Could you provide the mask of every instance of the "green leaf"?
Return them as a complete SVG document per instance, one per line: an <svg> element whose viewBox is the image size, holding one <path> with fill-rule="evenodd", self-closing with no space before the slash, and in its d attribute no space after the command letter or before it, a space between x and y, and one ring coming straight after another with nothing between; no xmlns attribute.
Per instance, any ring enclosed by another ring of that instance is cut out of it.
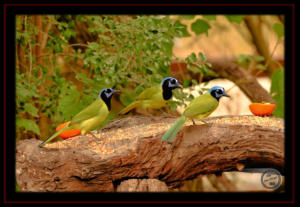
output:
<svg viewBox="0 0 300 207"><path fill-rule="evenodd" d="M162 48L164 51L166 55L171 56L172 56L173 52L173 48L174 42L172 41L168 42L162 42L161 45L162 43Z"/></svg>
<svg viewBox="0 0 300 207"><path fill-rule="evenodd" d="M204 62L208 59L207 58L203 53L199 52L198 55L199 59Z"/></svg>
<svg viewBox="0 0 300 207"><path fill-rule="evenodd" d="M187 68L187 69L195 73L198 73L202 71L198 68L193 66L192 66L188 67Z"/></svg>
<svg viewBox="0 0 300 207"><path fill-rule="evenodd" d="M272 96L276 103L276 106L273 112L273 114L277 117L284 118L284 95L285 97L284 90L284 71L282 67L280 69L276 70L273 74L271 78L271 88L270 92Z"/></svg>
<svg viewBox="0 0 300 207"><path fill-rule="evenodd" d="M187 77L184 81L183 86L185 88L187 88L189 86L190 82L190 81Z"/></svg>
<svg viewBox="0 0 300 207"><path fill-rule="evenodd" d="M260 70L265 70L266 69L264 65L260 64L256 65L256 68Z"/></svg>
<svg viewBox="0 0 300 207"><path fill-rule="evenodd" d="M15 183L15 191L17 192L21 192L21 190L16 180Z"/></svg>
<svg viewBox="0 0 300 207"><path fill-rule="evenodd" d="M194 15L180 15L180 17L184 18L182 19L190 20L194 18L196 16Z"/></svg>
<svg viewBox="0 0 300 207"><path fill-rule="evenodd" d="M284 36L285 31L284 30L284 25L281 23L276 23L273 25L273 29L279 38Z"/></svg>
<svg viewBox="0 0 300 207"><path fill-rule="evenodd" d="M207 66L203 64L201 67L201 73L202 71L203 75L208 76L217 77L218 75L213 71L209 69L208 68Z"/></svg>
<svg viewBox="0 0 300 207"><path fill-rule="evenodd" d="M63 52L63 48L62 48L61 44L55 44L54 47L54 53L57 54L55 53L59 53Z"/></svg>
<svg viewBox="0 0 300 207"><path fill-rule="evenodd" d="M211 68L212 66L212 64L208 62L204 63L209 67Z"/></svg>
<svg viewBox="0 0 300 207"><path fill-rule="evenodd" d="M38 125L32 120L20 118L18 117L16 121L16 124L17 128L23 128L27 131L32 131L39 135L40 135L40 131Z"/></svg>
<svg viewBox="0 0 300 207"><path fill-rule="evenodd" d="M30 103L26 103L24 106L25 111L32 115L32 116L37 117L38 117L38 109Z"/></svg>
<svg viewBox="0 0 300 207"><path fill-rule="evenodd" d="M69 120L83 108L82 104L78 102L80 95L78 91L76 86L72 85L73 86L68 87L67 83L62 89L60 96L59 103L56 110L61 111L66 120Z"/></svg>
<svg viewBox="0 0 300 207"><path fill-rule="evenodd" d="M208 20L216 20L216 15L202 15L202 17Z"/></svg>
<svg viewBox="0 0 300 207"><path fill-rule="evenodd" d="M237 62L240 63L248 63L252 60L253 56L252 55L244 54L240 54L237 59Z"/></svg>
<svg viewBox="0 0 300 207"><path fill-rule="evenodd" d="M88 47L92 50L97 50L99 48L99 44L95 42L90 42L89 44L88 42Z"/></svg>
<svg viewBox="0 0 300 207"><path fill-rule="evenodd" d="M211 27L206 21L199 19L195 21L191 26L192 31L196 33L195 34L199 35L200 34L206 33L208 36L208 31Z"/></svg>
<svg viewBox="0 0 300 207"><path fill-rule="evenodd" d="M66 29L63 34L66 39L69 40L72 36L75 37L76 35L76 34L75 30L71 29Z"/></svg>
<svg viewBox="0 0 300 207"><path fill-rule="evenodd" d="M262 56L257 56L255 59L256 62L261 62L265 60L266 59Z"/></svg>
<svg viewBox="0 0 300 207"><path fill-rule="evenodd" d="M228 15L224 16L231 22L234 22L239 24L243 21L244 15Z"/></svg>
<svg viewBox="0 0 300 207"><path fill-rule="evenodd" d="M197 58L195 53L194 52L190 54L187 59L190 61L190 60L195 61L197 61Z"/></svg>
<svg viewBox="0 0 300 207"><path fill-rule="evenodd" d="M174 25L174 27L178 35L176 36L179 37L189 37L190 35L188 31L187 30L187 25L182 24L179 20L177 20Z"/></svg>

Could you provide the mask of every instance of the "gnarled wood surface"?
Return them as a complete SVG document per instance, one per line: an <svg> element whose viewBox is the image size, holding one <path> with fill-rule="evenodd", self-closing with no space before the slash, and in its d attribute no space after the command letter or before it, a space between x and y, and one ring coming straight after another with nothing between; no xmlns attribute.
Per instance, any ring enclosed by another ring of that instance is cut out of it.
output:
<svg viewBox="0 0 300 207"><path fill-rule="evenodd" d="M39 148L40 140L32 139L23 140L17 143L16 166L16 173L17 181L22 191L123 191L131 187L137 191L150 189L157 191L157 187L133 187L132 181L136 184L153 182L160 183L162 192L166 190L159 181L166 183L169 188L178 187L186 180L195 178L200 174L209 174L237 170L241 164L247 167L274 167L283 173L284 161L284 125L282 119L266 117L244 116L227 116L210 118L206 119L207 125L198 121L195 127L191 122L187 122L172 143L160 142L161 135L175 122L176 117L134 116L115 120L106 127L94 134L100 140L96 140L91 135L79 136L66 140L48 144L43 148ZM131 179L148 179L145 181L136 181ZM127 188L125 183L132 183Z"/></svg>

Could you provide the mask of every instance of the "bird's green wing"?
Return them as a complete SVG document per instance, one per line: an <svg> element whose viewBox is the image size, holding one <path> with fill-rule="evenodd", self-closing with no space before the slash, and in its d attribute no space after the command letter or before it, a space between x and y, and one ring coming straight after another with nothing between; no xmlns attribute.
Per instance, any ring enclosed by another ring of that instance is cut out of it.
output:
<svg viewBox="0 0 300 207"><path fill-rule="evenodd" d="M96 100L91 104L87 107L81 111L76 115L75 115L71 121L70 126L77 123L84 121L98 115L98 112L99 114L101 108L105 106L107 108L105 105L105 103L99 98Z"/></svg>
<svg viewBox="0 0 300 207"><path fill-rule="evenodd" d="M193 117L210 112L214 111L217 107L219 103L215 98L210 95L210 93L206 93L194 99L186 108L183 114L184 116L189 117Z"/></svg>
<svg viewBox="0 0 300 207"><path fill-rule="evenodd" d="M153 86L144 90L141 94L138 95L137 100L142 100L151 99L154 95L156 93L161 93L162 95L162 89L160 85L157 85Z"/></svg>

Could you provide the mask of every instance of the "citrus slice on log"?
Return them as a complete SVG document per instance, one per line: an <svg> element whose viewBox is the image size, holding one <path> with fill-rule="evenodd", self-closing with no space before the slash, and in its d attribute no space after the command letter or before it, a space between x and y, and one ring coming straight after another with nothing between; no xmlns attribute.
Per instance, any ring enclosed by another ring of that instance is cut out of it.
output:
<svg viewBox="0 0 300 207"><path fill-rule="evenodd" d="M67 139L81 134L81 130L77 129L72 129L70 130L66 130L59 134L60 137L64 139ZM56 131L58 131L65 127L66 126L70 123L70 121L65 123L64 123L60 125L56 128Z"/></svg>
<svg viewBox="0 0 300 207"><path fill-rule="evenodd" d="M257 116L267 116L272 114L273 110L274 110L276 105L275 104L265 103L253 103L249 105L249 108L252 113Z"/></svg>

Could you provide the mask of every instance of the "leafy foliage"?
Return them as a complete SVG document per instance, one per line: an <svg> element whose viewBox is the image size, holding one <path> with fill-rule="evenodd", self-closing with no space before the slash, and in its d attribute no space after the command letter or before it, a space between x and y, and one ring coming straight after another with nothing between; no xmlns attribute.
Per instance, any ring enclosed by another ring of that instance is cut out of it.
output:
<svg viewBox="0 0 300 207"><path fill-rule="evenodd" d="M280 38L284 36L284 25L281 23L276 23L273 25L273 29L279 38Z"/></svg>
<svg viewBox="0 0 300 207"><path fill-rule="evenodd" d="M211 64L207 62L207 58L201 52L199 53L198 54L198 58L197 57L195 53L193 53L186 58L185 60L187 64L187 69L191 71L196 73L200 73L206 76L218 77L217 76L217 74L208 68L212 67L211 66ZM198 61L198 59L200 60L201 62Z"/></svg>
<svg viewBox="0 0 300 207"><path fill-rule="evenodd" d="M208 20L216 20L216 15L202 15L202 17Z"/></svg>
<svg viewBox="0 0 300 207"><path fill-rule="evenodd" d="M38 126L33 120L21 118L17 118L16 123L17 127L19 128L23 128L27 131L31 131L36 133L36 134L40 135L40 131Z"/></svg>
<svg viewBox="0 0 300 207"><path fill-rule="evenodd" d="M281 67L273 73L271 80L271 89L270 91L273 98L276 102L276 107L273 112L274 115L281 118L284 118L284 95L284 69Z"/></svg>
<svg viewBox="0 0 300 207"><path fill-rule="evenodd" d="M211 27L206 21L200 19L196 20L193 24L192 22L191 28L193 32L195 32L196 35L203 34L201 33L206 33L208 36L208 31Z"/></svg>
<svg viewBox="0 0 300 207"><path fill-rule="evenodd" d="M234 22L240 24L243 20L244 16L242 15L226 15L225 17L229 20L227 21Z"/></svg>
<svg viewBox="0 0 300 207"><path fill-rule="evenodd" d="M106 87L116 88L122 91L121 102L126 105L133 101L140 92L154 84L159 84L162 79L170 75L170 64L173 57L173 38L178 37L186 37L191 35L187 32L187 26L178 21L173 22L168 16L154 16L150 15L134 16L102 15L42 15L44 28L50 25L47 35L43 53L37 55L33 52L44 42L39 42L37 36L42 28L38 28L35 22L35 16L19 15L16 22L17 26L16 39L18 46L23 48L25 54L17 56L16 93L16 108L17 130L23 129L41 135L39 123L41 116L48 117L52 124L48 131L53 131L56 125L69 119L92 102L98 95L100 90ZM178 90L175 96L177 100L171 103L170 109L175 109L177 105L184 105L184 100L192 98L183 92ZM77 39L82 31L77 30L80 24L87 25L87 30L83 32L89 36L86 42L76 43ZM58 62L61 58L72 65L81 65L80 69L71 68L67 69ZM206 66L198 63L201 73L207 71ZM182 19L194 19L193 15L182 15ZM69 71L69 76L74 77L70 79L64 74L64 70ZM38 61L41 57L43 61Z"/></svg>
<svg viewBox="0 0 300 207"><path fill-rule="evenodd" d="M242 67L250 71L257 69L262 71L267 69L266 68L263 64L263 61L265 61L265 58L262 56L254 56L250 54L240 54L237 59L237 64Z"/></svg>

